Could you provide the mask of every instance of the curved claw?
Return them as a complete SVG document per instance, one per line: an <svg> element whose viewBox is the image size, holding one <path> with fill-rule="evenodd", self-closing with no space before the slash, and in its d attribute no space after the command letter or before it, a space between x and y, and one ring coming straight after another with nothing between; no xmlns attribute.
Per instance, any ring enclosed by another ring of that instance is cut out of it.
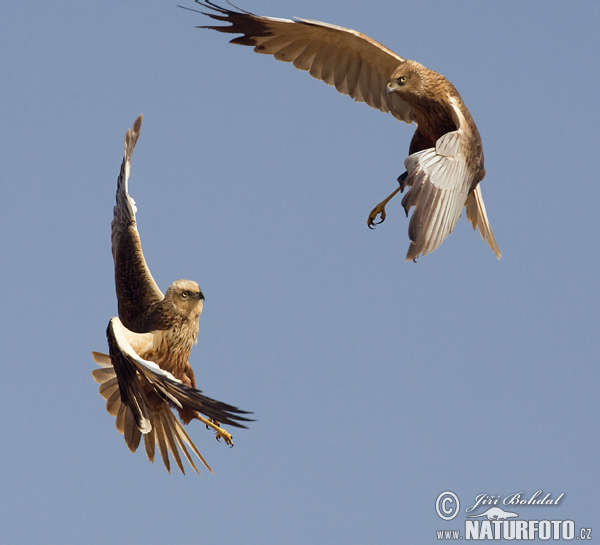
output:
<svg viewBox="0 0 600 545"><path fill-rule="evenodd" d="M222 437L224 441L228 446L233 447L233 437L229 434L223 430L224 433L217 433L216 435L216 439L220 444L221 439Z"/></svg>
<svg viewBox="0 0 600 545"><path fill-rule="evenodd" d="M404 189L404 180L407 176L403 175L399 179L400 185L397 189L392 192L388 197L381 202L375 207L373 209L369 215L368 222L369 228L373 228L372 226L382 223L386 219L385 207L387 204L396 194ZM379 222L374 221L378 215L382 216Z"/></svg>
<svg viewBox="0 0 600 545"><path fill-rule="evenodd" d="M376 225L383 223L386 217L385 206L382 202L373 209L369 215L367 223L370 229L374 229ZM382 216L381 217L380 221L375 221L378 215Z"/></svg>
<svg viewBox="0 0 600 545"><path fill-rule="evenodd" d="M226 431L221 429L221 431L216 432L216 440L220 443L222 438L226 445L233 446L233 439L232 435L227 432Z"/></svg>
<svg viewBox="0 0 600 545"><path fill-rule="evenodd" d="M219 427L219 422L214 421L206 419L198 413L196 413L196 418L202 421L206 425L207 429L213 429L216 433L216 438L219 442L222 437L224 441L228 446L233 446L233 442L232 435L225 430Z"/></svg>

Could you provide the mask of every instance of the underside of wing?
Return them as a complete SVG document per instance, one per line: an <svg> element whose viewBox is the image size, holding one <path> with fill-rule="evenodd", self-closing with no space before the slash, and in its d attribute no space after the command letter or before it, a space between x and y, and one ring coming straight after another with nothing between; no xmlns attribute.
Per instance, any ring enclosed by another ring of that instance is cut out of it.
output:
<svg viewBox="0 0 600 545"><path fill-rule="evenodd" d="M307 71L315 78L335 87L338 91L383 112L389 112L400 120L410 124L414 119L414 113L411 107L396 94L385 95L385 87L392 73L404 59L382 45L360 32L321 22L303 19L290 20L258 16L248 12L228 10L209 1L203 2L195 2L213 11L204 14L218 21L230 23L230 26L204 26L198 28L209 28L222 32L243 35L231 40L231 43L252 46L256 52L273 55L277 60L293 63L296 68Z"/></svg>
<svg viewBox="0 0 600 545"><path fill-rule="evenodd" d="M117 183L116 202L112 224L112 250L115 267L115 282L119 316L124 325L132 331L142 333L149 330L149 312L164 296L151 275L143 254L135 217L136 209L135 203L128 192L128 184L131 166L132 153L139 136L142 120L141 114L136 120L132 128L126 132L124 144L124 156Z"/></svg>
<svg viewBox="0 0 600 545"><path fill-rule="evenodd" d="M456 225L464 207L473 177L473 173L469 167L464 153L465 147L462 140L463 136L460 130L445 134L439 139L435 147L410 155L405 162L408 174L404 183L411 188L401 201L408 216L411 206L414 210L409 225L409 237L411 242L406 259L411 260L435 250L450 233Z"/></svg>

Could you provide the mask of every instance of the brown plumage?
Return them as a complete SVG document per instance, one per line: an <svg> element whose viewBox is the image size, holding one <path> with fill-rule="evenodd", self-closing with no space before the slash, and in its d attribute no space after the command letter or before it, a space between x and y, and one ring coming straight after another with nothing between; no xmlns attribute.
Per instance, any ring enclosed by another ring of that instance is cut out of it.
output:
<svg viewBox="0 0 600 545"><path fill-rule="evenodd" d="M481 139L475 123L456 89L446 78L414 61L404 59L370 38L356 31L316 21L301 19L289 20L258 16L248 12L225 9L209 1L195 1L213 11L204 14L231 26L203 26L217 31L243 35L232 39L231 43L252 46L256 52L273 55L277 60L292 62L296 68L308 71L313 77L333 86L340 92L409 124L414 121L417 125L405 164L406 172L397 179L401 186L373 209L368 218L369 228L385 219L385 205L398 192L410 187L402 201L406 214L414 207L409 226L410 245L407 255L407 261L435 250L452 230L466 205L468 220L478 229L497 257L501 256L487 217L479 183L485 176Z"/></svg>
<svg viewBox="0 0 600 545"><path fill-rule="evenodd" d="M131 451L136 450L143 435L147 457L153 462L156 444L166 467L170 471L169 451L184 474L180 450L197 473L198 471L186 445L210 468L170 408L176 408L182 423L187 424L193 419L198 419L216 431L218 437L232 445L231 435L219 427L219 423L242 427L248 413L228 404L206 397L197 389L194 374L188 360L192 347L196 343L204 297L197 283L189 280L178 280L172 283L164 296L156 284L145 261L137 228L135 203L128 193L128 182L131 164L131 156L141 129L142 115L125 135L123 162L117 183L116 202L112 224L112 250L115 267L115 281L118 304L118 317L111 318L107 330L109 355L93 352L94 359L103 368L92 371L93 378L100 383L100 393L107 401L107 411L116 418L116 424Z"/></svg>

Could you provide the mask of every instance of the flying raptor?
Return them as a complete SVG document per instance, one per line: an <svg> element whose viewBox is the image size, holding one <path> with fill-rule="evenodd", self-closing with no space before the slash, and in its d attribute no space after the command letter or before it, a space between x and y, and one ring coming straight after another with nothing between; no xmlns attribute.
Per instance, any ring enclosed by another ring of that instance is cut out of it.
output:
<svg viewBox="0 0 600 545"><path fill-rule="evenodd" d="M188 360L192 347L196 343L204 296L197 283L189 280L177 280L171 284L164 296L155 282L145 261L137 228L135 203L128 192L132 153L139 136L142 120L141 114L125 135L123 162L117 182L116 203L112 225L112 250L115 268L115 282L119 316L111 318L107 330L109 355L92 351L93 359L102 367L92 372L93 377L100 385L100 393L107 401L107 411L116 418L116 426L131 451L135 452L143 436L147 456L153 463L156 444L166 468L170 471L169 451L184 474L180 450L195 471L199 473L187 447L212 471L182 426L195 418L216 431L217 437L232 446L232 437L219 424L245 428L243 423L251 420L243 415L248 413L228 404L206 397L197 389L194 374ZM171 408L177 409L181 423L176 417Z"/></svg>
<svg viewBox="0 0 600 545"><path fill-rule="evenodd" d="M395 194L410 188L401 201L407 215L414 208L409 224L410 245L407 254L407 261L435 250L455 227L465 206L468 219L500 260L501 255L488 220L480 186L485 174L481 138L472 117L455 87L443 76L414 61L405 59L360 32L326 23L304 19L290 20L259 16L242 10L235 11L218 6L211 1L195 1L211 11L202 13L229 26L200 26L222 32L243 35L232 39L230 43L253 46L255 52L272 55L278 60L292 63L298 69L307 71L315 78L335 87L340 92L381 111L391 113L395 118L408 124L415 122L417 126L405 162L406 171L398 178L399 186L370 212L367 223L370 228L386 219L385 206Z"/></svg>

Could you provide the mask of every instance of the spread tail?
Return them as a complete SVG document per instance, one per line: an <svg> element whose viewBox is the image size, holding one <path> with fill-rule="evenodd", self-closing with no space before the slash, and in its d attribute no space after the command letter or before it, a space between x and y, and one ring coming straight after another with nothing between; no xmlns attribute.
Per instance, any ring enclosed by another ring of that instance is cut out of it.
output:
<svg viewBox="0 0 600 545"><path fill-rule="evenodd" d="M111 415L116 417L116 428L122 434L128 447L132 452L136 451L143 435L146 454L150 461L154 462L156 444L166 469L170 472L170 465L169 452L171 453L181 471L185 474L180 451L195 471L200 474L187 447L198 457L208 470L212 470L166 403L161 411L148 411L147 415L150 425L150 430L143 434L136 423L132 410L122 402L116 373L108 355L92 351L93 358L101 368L91 372L94 380L100 384L99 391L103 398L107 400L107 410Z"/></svg>

